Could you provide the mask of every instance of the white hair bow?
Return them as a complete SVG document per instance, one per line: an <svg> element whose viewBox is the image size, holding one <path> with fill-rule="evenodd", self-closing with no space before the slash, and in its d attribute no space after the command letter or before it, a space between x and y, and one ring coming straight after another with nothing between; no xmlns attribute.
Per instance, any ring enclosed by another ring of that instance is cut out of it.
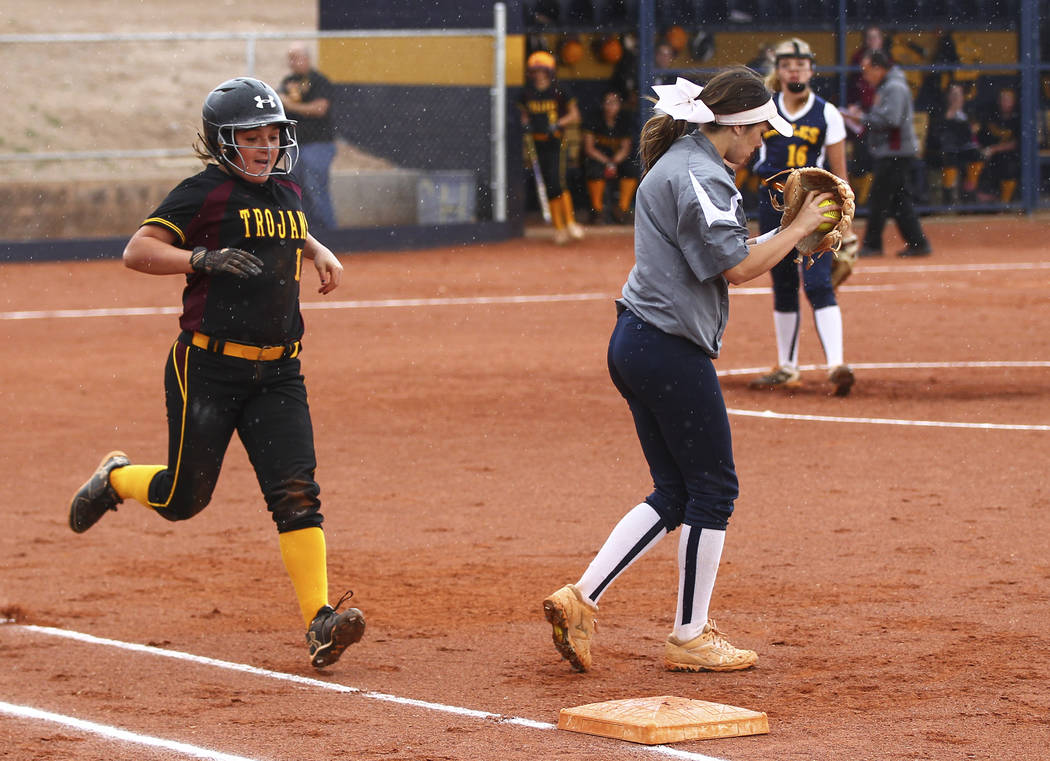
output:
<svg viewBox="0 0 1050 761"><path fill-rule="evenodd" d="M715 122L715 116L708 106L697 98L704 88L684 78L678 77L674 85L654 85L652 89L657 93L659 99L654 108L663 112L675 119L698 124Z"/></svg>

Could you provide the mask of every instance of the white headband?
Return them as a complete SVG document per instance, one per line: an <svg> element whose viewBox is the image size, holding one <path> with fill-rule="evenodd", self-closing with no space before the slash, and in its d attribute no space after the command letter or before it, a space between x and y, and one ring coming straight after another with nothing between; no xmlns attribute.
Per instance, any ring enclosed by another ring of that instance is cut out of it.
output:
<svg viewBox="0 0 1050 761"><path fill-rule="evenodd" d="M791 125L781 117L772 99L767 100L762 106L731 114L714 114L707 105L697 98L704 88L686 79L679 77L674 85L657 85L652 88L660 98L654 107L675 119L700 124L715 122L724 125L750 125L767 121L783 136L790 137L793 132Z"/></svg>

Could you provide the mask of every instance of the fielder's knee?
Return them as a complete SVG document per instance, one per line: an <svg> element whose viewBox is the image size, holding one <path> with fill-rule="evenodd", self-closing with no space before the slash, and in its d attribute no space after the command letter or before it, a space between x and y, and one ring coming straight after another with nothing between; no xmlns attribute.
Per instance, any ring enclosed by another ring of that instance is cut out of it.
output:
<svg viewBox="0 0 1050 761"><path fill-rule="evenodd" d="M324 517L320 514L319 487L313 480L296 480L285 484L266 495L267 504L279 533L284 533L305 528L321 526Z"/></svg>
<svg viewBox="0 0 1050 761"><path fill-rule="evenodd" d="M659 515L665 528L669 533L674 531L682 524L685 510L685 499L677 499L657 491L649 495L645 500Z"/></svg>
<svg viewBox="0 0 1050 761"><path fill-rule="evenodd" d="M153 506L156 513L167 520L175 522L178 521L188 520L196 515L204 509L210 501L210 497L202 500L198 499L182 500L173 500L163 506Z"/></svg>
<svg viewBox="0 0 1050 761"><path fill-rule="evenodd" d="M806 296L814 310L820 309L837 305L834 291L829 281L827 284L805 289Z"/></svg>
<svg viewBox="0 0 1050 761"><path fill-rule="evenodd" d="M685 524L695 528L704 528L723 531L727 528L728 522L734 508L734 501L713 501L709 500L701 501L692 498L686 505L684 519Z"/></svg>

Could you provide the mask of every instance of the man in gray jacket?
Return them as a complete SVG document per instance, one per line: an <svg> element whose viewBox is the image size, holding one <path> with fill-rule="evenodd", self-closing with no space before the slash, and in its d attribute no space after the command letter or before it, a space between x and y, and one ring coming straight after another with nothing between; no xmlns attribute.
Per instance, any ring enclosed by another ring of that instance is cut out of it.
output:
<svg viewBox="0 0 1050 761"><path fill-rule="evenodd" d="M860 256L882 256L882 232L888 217L894 217L907 246L897 254L902 257L929 256L931 249L913 205L911 186L911 174L913 163L918 154L918 142L914 128L913 102L910 89L902 71L890 61L883 51L867 51L861 61L861 76L877 90L871 110L865 114L854 104L844 115L865 130L865 140L874 159L873 180L869 196L868 220Z"/></svg>

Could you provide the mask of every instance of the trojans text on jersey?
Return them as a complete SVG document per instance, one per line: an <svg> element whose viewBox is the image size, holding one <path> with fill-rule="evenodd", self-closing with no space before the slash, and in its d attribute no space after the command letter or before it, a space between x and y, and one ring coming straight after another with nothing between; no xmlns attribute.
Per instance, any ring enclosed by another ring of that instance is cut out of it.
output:
<svg viewBox="0 0 1050 761"><path fill-rule="evenodd" d="M244 238L288 238L305 240L308 233L308 226L304 212L300 210L287 210L283 209L273 210L266 208L241 208L238 213L244 225Z"/></svg>

